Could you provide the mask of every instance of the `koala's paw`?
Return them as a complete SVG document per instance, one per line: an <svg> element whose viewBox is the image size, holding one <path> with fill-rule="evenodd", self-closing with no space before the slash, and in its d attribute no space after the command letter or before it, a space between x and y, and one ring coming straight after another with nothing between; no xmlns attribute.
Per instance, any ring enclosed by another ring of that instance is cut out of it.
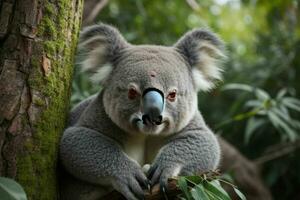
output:
<svg viewBox="0 0 300 200"><path fill-rule="evenodd" d="M146 188L150 188L150 183L146 176L142 170L142 169L137 166L130 169L125 169L114 177L112 183L113 187L129 200L137 200L144 199L144 193L143 189Z"/></svg>
<svg viewBox="0 0 300 200"><path fill-rule="evenodd" d="M166 165L156 163L151 166L147 174L148 179L152 182L151 183L152 186L158 183L159 183L161 192L165 192L167 191L168 179L169 178L176 176L179 174L182 168L182 166L178 164L174 164L174 163Z"/></svg>

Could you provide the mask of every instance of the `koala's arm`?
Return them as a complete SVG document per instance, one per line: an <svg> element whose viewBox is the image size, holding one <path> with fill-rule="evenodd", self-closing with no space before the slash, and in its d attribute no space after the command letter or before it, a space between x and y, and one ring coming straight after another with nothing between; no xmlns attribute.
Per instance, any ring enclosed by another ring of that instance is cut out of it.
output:
<svg viewBox="0 0 300 200"><path fill-rule="evenodd" d="M200 114L201 113L197 113L192 121L179 133L173 136L169 139L167 143L160 151L154 161L148 173L148 176L151 180L152 185L158 182L160 182L161 187L165 187L167 183L167 179L170 177L180 175L190 175L216 169L219 163L220 157L220 149L219 144L215 136L205 124Z"/></svg>
<svg viewBox="0 0 300 200"><path fill-rule="evenodd" d="M71 127L66 129L61 140L60 147L60 158L63 165L67 170L70 173L74 176L80 179L91 183L103 185L111 185L128 199L136 199L136 197L141 198L143 195L143 191L140 184L148 186L148 181L140 166L128 158L117 143L117 142L98 132L88 128L82 127Z"/></svg>

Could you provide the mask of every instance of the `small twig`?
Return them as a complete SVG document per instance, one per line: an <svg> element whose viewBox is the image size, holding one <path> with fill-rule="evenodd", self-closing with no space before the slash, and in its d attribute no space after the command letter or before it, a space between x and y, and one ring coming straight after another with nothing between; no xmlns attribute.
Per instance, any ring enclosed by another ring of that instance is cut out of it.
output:
<svg viewBox="0 0 300 200"><path fill-rule="evenodd" d="M199 5L196 0L186 0L187 4L195 11L199 11L201 8Z"/></svg>
<svg viewBox="0 0 300 200"><path fill-rule="evenodd" d="M110 0L100 0L94 5L89 5L89 8L93 8L90 10L85 11L85 12L90 14L86 14L86 17L84 17L83 22L83 26L89 25L89 24L93 23L96 18L102 9L106 6L109 1ZM92 3L94 4L93 1Z"/></svg>
<svg viewBox="0 0 300 200"><path fill-rule="evenodd" d="M288 154L294 151L299 148L300 148L300 140L297 140L293 142L290 142L278 145L275 145L269 148L270 150L264 155L254 160L254 161L256 164L260 165L267 162L271 161ZM270 151L271 149L271 153Z"/></svg>

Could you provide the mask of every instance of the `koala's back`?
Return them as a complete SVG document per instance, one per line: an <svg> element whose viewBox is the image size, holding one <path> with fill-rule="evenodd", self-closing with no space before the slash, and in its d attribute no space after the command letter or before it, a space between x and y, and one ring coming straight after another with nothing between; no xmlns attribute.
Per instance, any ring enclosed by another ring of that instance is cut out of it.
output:
<svg viewBox="0 0 300 200"><path fill-rule="evenodd" d="M70 111L68 119L68 127L72 126L77 123L77 122L86 108L87 108L90 103L96 99L97 94L95 94L91 96L77 104L74 108Z"/></svg>

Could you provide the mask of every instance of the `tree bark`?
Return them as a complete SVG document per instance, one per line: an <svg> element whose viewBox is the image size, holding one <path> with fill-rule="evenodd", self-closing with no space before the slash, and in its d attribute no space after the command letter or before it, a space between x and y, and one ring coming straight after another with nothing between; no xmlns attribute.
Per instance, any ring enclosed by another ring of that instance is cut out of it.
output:
<svg viewBox="0 0 300 200"><path fill-rule="evenodd" d="M56 171L57 152L59 139L65 125L67 111L69 110L69 100L73 67L73 61L81 20L83 0L1 0L0 5L0 176L10 177L17 180L24 188L29 199L43 200L58 199Z"/></svg>

